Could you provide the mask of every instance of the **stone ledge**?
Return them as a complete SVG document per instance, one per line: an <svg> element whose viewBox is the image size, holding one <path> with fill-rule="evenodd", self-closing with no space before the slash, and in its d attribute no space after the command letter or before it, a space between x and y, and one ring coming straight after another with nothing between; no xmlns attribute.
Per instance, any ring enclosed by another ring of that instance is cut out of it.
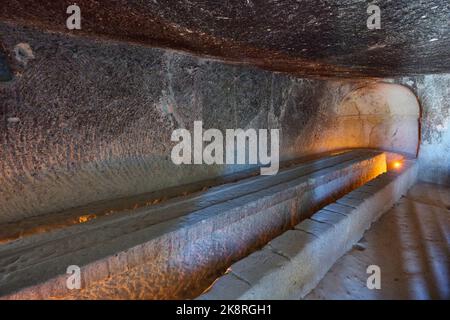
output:
<svg viewBox="0 0 450 320"><path fill-rule="evenodd" d="M294 229L303 231L310 234L317 236L315 237L320 237L322 233L324 233L329 232L332 227L334 226L328 223L320 222L314 220L308 219L306 219L301 223L295 226Z"/></svg>
<svg viewBox="0 0 450 320"><path fill-rule="evenodd" d="M253 254L241 260L229 268L247 280L248 287L240 286L235 286L234 282L219 278L220 285L213 285L208 292L202 295L197 299L225 299L231 296L235 299L294 299L302 298L315 287L336 261L352 247L361 238L372 222L376 220L400 199L416 181L418 172L417 166L414 161L405 160L403 167L399 170L383 174L335 203L327 206L334 211L329 211L325 208L297 225L291 230L274 239L260 251ZM265 266L261 268L260 259L254 259L262 256L267 259L271 256L276 257L273 262L264 259ZM342 205L356 197L357 201L352 202L352 206ZM281 254L287 259L280 258Z"/></svg>
<svg viewBox="0 0 450 320"><path fill-rule="evenodd" d="M6 299L179 299L195 298L234 262L241 259L309 216L314 211L340 196L374 178L386 170L386 157L383 152L366 150L353 150L346 153L301 164L283 170L276 176L264 177L260 176L211 189L207 191L146 208L140 208L125 214L113 215L51 232L31 236L0 246L0 297ZM70 265L80 265L82 277L82 289L69 291L66 286L66 268Z"/></svg>

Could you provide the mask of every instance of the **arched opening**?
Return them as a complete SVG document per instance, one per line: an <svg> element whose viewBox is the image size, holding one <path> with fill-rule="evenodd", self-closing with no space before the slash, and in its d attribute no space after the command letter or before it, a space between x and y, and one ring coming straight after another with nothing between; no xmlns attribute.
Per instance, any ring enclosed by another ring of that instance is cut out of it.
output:
<svg viewBox="0 0 450 320"><path fill-rule="evenodd" d="M413 157L417 157L420 138L419 117L420 119L420 106L416 97L412 91L404 86L380 82L368 85L357 89L348 94L338 106L336 112L338 119L339 127L342 131L342 137L347 140L349 145L353 147L366 147L401 153Z"/></svg>

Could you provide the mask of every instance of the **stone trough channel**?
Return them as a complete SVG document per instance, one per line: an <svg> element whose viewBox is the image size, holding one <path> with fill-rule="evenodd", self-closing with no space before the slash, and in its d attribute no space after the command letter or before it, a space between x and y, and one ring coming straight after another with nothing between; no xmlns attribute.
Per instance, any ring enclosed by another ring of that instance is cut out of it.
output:
<svg viewBox="0 0 450 320"><path fill-rule="evenodd" d="M176 198L157 204L136 209L126 213L104 216L86 222L27 236L0 244L0 297L7 299L29 299L33 298L54 299L171 299L196 298L203 292L235 262L262 248L270 241L309 217L315 212L387 171L386 153L374 150L356 149L337 153L284 168L276 176L255 176ZM81 290L68 290L67 283L69 266L79 266L81 273Z"/></svg>

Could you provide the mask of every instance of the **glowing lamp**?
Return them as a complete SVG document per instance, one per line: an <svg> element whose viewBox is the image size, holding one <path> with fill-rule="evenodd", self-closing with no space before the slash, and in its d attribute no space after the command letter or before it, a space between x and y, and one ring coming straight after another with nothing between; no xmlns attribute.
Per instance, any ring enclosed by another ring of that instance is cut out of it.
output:
<svg viewBox="0 0 450 320"><path fill-rule="evenodd" d="M402 167L402 163L399 161L395 161L393 164L393 168L396 169L400 169Z"/></svg>

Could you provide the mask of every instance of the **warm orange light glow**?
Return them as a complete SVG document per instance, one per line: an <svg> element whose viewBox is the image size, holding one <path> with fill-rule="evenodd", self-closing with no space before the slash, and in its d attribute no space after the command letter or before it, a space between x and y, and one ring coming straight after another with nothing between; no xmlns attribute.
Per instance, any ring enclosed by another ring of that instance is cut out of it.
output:
<svg viewBox="0 0 450 320"><path fill-rule="evenodd" d="M402 167L402 163L400 161L396 161L393 163L393 167L396 169L400 169Z"/></svg>
<svg viewBox="0 0 450 320"><path fill-rule="evenodd" d="M79 224L80 223L84 223L92 219L96 218L96 215L92 214L88 215L80 216L78 219Z"/></svg>

